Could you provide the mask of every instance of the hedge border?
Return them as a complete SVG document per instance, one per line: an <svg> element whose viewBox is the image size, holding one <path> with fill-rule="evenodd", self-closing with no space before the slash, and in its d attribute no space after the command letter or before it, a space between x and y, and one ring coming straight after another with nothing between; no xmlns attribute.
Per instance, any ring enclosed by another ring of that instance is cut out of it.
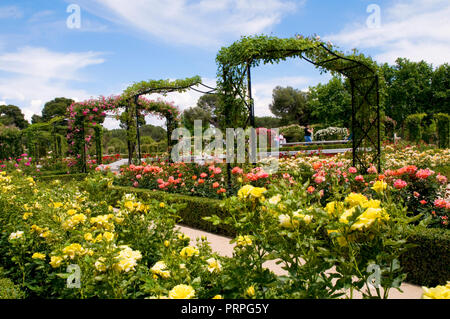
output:
<svg viewBox="0 0 450 319"><path fill-rule="evenodd" d="M409 228L406 235L408 235L408 242L417 245L406 252L401 258L401 264L408 275L406 280L410 283L430 287L434 287L438 285L445 285L450 279L450 230L427 228L416 226Z"/></svg>
<svg viewBox="0 0 450 319"><path fill-rule="evenodd" d="M79 181L82 180L88 176L88 174L86 173L77 173L73 174L69 174L53 175L48 175L36 176L36 179L39 181L49 181L53 180L70 181L75 180Z"/></svg>
<svg viewBox="0 0 450 319"><path fill-rule="evenodd" d="M155 199L170 204L187 204L185 207L178 210L178 214L182 219L180 224L213 233L230 237L234 237L236 233L232 227L227 225L215 225L202 219L203 217L207 217L214 214L220 217L225 217L229 215L226 209L221 205L222 201L221 200L198 197L177 194L173 194L161 191L156 191L131 187L117 186L113 186L109 188L113 193L110 197L114 203L127 193L131 193L136 194L137 197L143 200Z"/></svg>

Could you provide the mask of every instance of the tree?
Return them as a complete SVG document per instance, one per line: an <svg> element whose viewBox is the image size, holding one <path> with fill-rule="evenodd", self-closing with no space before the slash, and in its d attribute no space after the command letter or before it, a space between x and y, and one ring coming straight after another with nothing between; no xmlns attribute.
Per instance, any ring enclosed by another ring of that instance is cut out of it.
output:
<svg viewBox="0 0 450 319"><path fill-rule="evenodd" d="M416 62L412 62L407 59L401 58L397 58L395 66L390 66L386 64L382 66L382 70L387 86L387 97L385 105L385 109L386 115L392 118L402 127L407 116L411 114L429 112L431 107L432 95L432 84L433 66L424 61Z"/></svg>
<svg viewBox="0 0 450 319"><path fill-rule="evenodd" d="M339 76L335 76L326 84L319 84L316 86L310 88L310 98L308 102L312 113L312 122L319 123L329 126L346 127L350 127L351 123L351 115L352 111L351 100L351 95L345 82Z"/></svg>
<svg viewBox="0 0 450 319"><path fill-rule="evenodd" d="M147 125L143 125L140 129L141 136L148 136L150 137L155 141L167 140L167 131L163 128L159 126L155 126L150 124L145 124Z"/></svg>
<svg viewBox="0 0 450 319"><path fill-rule="evenodd" d="M24 115L19 107L18 107L14 105L1 105L0 108L0 123L6 126L15 126L20 129L24 129L24 128L28 127L29 123L25 120Z"/></svg>
<svg viewBox="0 0 450 319"><path fill-rule="evenodd" d="M197 106L198 107L192 107L185 110L184 111L182 115L182 123L184 127L188 129L191 133L194 133L194 121L197 120L201 120L202 122L202 131L203 131L210 127L210 121L212 116L211 112L208 111L202 108Z"/></svg>
<svg viewBox="0 0 450 319"><path fill-rule="evenodd" d="M65 98L64 97L60 97L50 101L45 104L43 109L42 112L42 121L47 122L56 116L60 116L67 117L68 115L67 110L70 105L75 102L74 100Z"/></svg>
<svg viewBox="0 0 450 319"><path fill-rule="evenodd" d="M278 118L267 116L265 117L255 117L255 126L258 127L263 127L269 129L277 128L281 126L281 120Z"/></svg>
<svg viewBox="0 0 450 319"><path fill-rule="evenodd" d="M310 119L311 111L308 102L308 98L309 94L301 91L297 89L290 87L282 88L284 87L277 86L273 91L273 100L269 107L272 113L276 116L282 119L283 124L290 124L294 123L297 124L301 123L306 124Z"/></svg>
<svg viewBox="0 0 450 319"><path fill-rule="evenodd" d="M34 114L32 117L31 122L32 124L41 123L43 122L43 120L41 116Z"/></svg>
<svg viewBox="0 0 450 319"><path fill-rule="evenodd" d="M432 104L433 108L432 110L434 114L441 113L449 113L450 107L450 68L449 64L445 63L437 68L433 73L431 86L432 92Z"/></svg>
<svg viewBox="0 0 450 319"><path fill-rule="evenodd" d="M219 107L220 99L218 94L204 94L204 95L200 97L197 103L197 107L203 109L207 114L208 112L209 116L208 120L211 125L217 128L219 127L219 118L223 116L223 114L218 111Z"/></svg>

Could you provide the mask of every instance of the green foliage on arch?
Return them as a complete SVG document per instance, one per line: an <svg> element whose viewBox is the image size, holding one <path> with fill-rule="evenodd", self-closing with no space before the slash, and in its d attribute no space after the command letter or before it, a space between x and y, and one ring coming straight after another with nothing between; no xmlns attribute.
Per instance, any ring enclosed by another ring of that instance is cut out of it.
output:
<svg viewBox="0 0 450 319"><path fill-rule="evenodd" d="M178 79L173 81L169 80L151 80L138 82L133 84L126 89L122 94L126 97L133 97L138 95L142 95L150 93L161 93L163 94L169 92L183 92L187 91L191 87L197 85L201 83L201 79L199 76L195 76L191 78L182 79Z"/></svg>
<svg viewBox="0 0 450 319"><path fill-rule="evenodd" d="M313 64L322 72L330 72L334 75L341 74L349 79L353 92L353 104L356 110L353 115L354 130L353 137L357 142L354 146L354 162L358 161L358 166L365 166L369 163L379 162L379 123L382 119L378 115L378 106L382 105L384 82L377 64L370 58L360 54L355 49L350 55L339 52L332 44L321 41L319 37L308 37L298 36L290 38L280 38L263 35L243 37L231 45L220 50L216 58L218 69L217 87L220 99L220 104L217 111L224 114L222 127L247 127L249 123L249 114L253 103L248 94L248 69L262 64L272 64L284 61L288 58L298 58L303 59ZM368 155L367 150L373 150L372 155Z"/></svg>

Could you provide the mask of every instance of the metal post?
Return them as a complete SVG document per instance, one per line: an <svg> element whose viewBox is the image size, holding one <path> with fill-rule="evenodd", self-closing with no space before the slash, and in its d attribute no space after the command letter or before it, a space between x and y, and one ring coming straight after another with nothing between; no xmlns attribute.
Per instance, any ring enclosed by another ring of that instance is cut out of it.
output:
<svg viewBox="0 0 450 319"><path fill-rule="evenodd" d="M379 172L381 172L381 128L380 109L380 104L379 85L379 78L377 74L376 76L376 80L377 108L377 124L378 136L377 134L378 139L377 144L378 142L377 149L377 167Z"/></svg>
<svg viewBox="0 0 450 319"><path fill-rule="evenodd" d="M128 165L131 165L132 163L132 155L131 142L129 138L130 123L129 122L129 104L127 104L125 107L125 111L127 116L126 119L127 137L128 156ZM130 99L128 102L129 103L131 103Z"/></svg>
<svg viewBox="0 0 450 319"><path fill-rule="evenodd" d="M353 160L353 166L356 167L356 136L355 132L356 124L355 126L356 116L355 104L354 87L354 80L352 79L350 79L351 86L352 104L352 136Z"/></svg>
<svg viewBox="0 0 450 319"><path fill-rule="evenodd" d="M138 146L138 154L139 158L138 159L138 163L141 164L141 147L140 138L139 123L139 119L138 108L139 104L138 103L139 95L138 95L136 96L135 97L135 105L136 113L135 111L136 121L137 138Z"/></svg>
<svg viewBox="0 0 450 319"><path fill-rule="evenodd" d="M250 102L250 123L251 127L255 127L254 109L254 105L252 96L251 79L251 68L250 63L247 63L247 71L248 89L248 94Z"/></svg>

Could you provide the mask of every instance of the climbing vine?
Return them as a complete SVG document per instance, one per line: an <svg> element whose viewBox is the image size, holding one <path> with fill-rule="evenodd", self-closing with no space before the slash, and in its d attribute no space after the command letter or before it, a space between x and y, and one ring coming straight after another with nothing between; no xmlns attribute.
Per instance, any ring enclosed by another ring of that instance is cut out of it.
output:
<svg viewBox="0 0 450 319"><path fill-rule="evenodd" d="M249 127L249 119L254 115L252 106L253 102L249 93L250 69L261 64L272 64L281 62L289 58L300 58L313 64L322 72L329 71L333 74L341 74L349 79L352 87L352 101L354 108L352 119L352 130L353 138L356 142L353 147L354 163L363 167L376 162L380 163L380 154L379 147L381 114L379 108L383 96L380 92L380 87L383 87L383 79L375 62L361 54L355 51L347 55L339 51L330 43L326 43L314 36L308 37L298 36L284 39L271 36L259 35L255 36L245 36L231 45L220 50L216 58L218 69L217 90L221 101L217 111L225 115L221 124L225 127Z"/></svg>
<svg viewBox="0 0 450 319"><path fill-rule="evenodd" d="M97 163L101 163L102 153L102 147L101 143L102 133L102 124L108 112L112 112L116 114L116 118L119 119L119 111L125 107L125 111L122 115L127 131L127 137L129 149L129 156L132 157L136 138L136 128L135 115L145 115L150 114L160 116L166 118L169 133L176 127L179 120L179 110L173 103L169 103L162 100L151 100L139 95L136 100L124 94L120 95L107 97L101 97L97 99L90 99L86 101L73 103L68 109L70 115L67 138L69 142L69 153L77 158L77 168L81 171L86 171L86 159L92 139L95 143Z"/></svg>

